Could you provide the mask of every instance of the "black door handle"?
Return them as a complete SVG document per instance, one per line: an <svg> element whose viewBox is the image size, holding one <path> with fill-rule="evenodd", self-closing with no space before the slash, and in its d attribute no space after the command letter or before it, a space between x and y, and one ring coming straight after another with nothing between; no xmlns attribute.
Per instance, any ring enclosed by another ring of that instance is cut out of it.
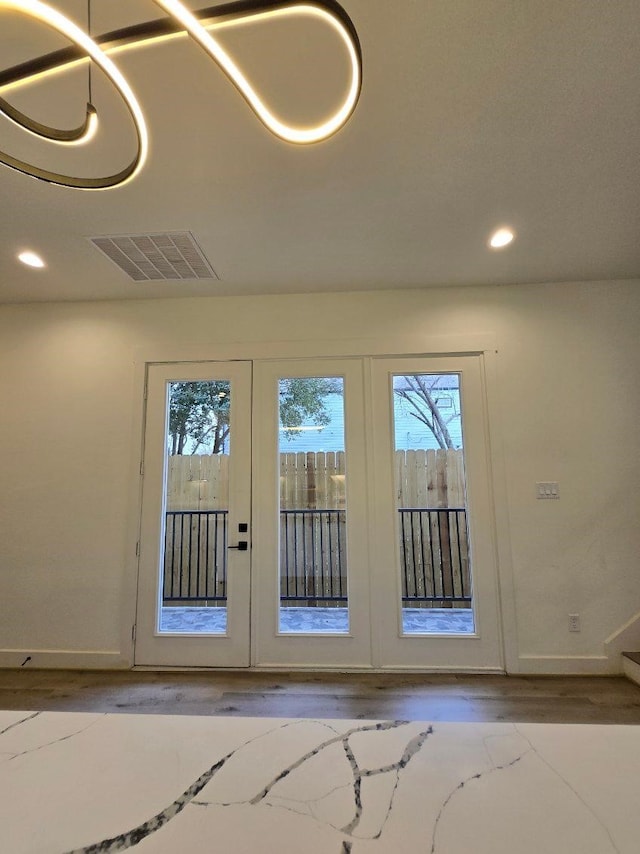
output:
<svg viewBox="0 0 640 854"><path fill-rule="evenodd" d="M247 551L248 549L248 541L239 541L237 545L233 546L229 546L226 548L231 549L236 549L240 551Z"/></svg>

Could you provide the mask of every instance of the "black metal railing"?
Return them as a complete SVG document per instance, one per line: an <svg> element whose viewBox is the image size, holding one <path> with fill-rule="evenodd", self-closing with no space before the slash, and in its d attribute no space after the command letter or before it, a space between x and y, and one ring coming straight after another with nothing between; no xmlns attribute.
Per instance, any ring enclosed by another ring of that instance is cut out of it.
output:
<svg viewBox="0 0 640 854"><path fill-rule="evenodd" d="M472 597L466 512L465 508L427 509L422 508L400 508L400 545L402 572L402 597L404 605L420 607L449 606L468 606Z"/></svg>
<svg viewBox="0 0 640 854"><path fill-rule="evenodd" d="M432 509L418 508L400 508L400 547L403 605L418 607L466 607L471 601L471 581L465 508ZM283 604L293 606L339 607L347 602L346 515L344 509L284 510L280 512L280 597ZM170 511L166 513L163 599L164 603L225 604L227 589L227 510L208 511Z"/></svg>
<svg viewBox="0 0 640 854"><path fill-rule="evenodd" d="M208 603L222 603L226 602L227 562L227 520L228 514L226 510L208 511L171 511L166 513L165 536L163 602L190 602L204 605Z"/></svg>
<svg viewBox="0 0 640 854"><path fill-rule="evenodd" d="M284 510L280 512L280 601L290 605L310 605L324 607L338 606L347 603L346 545L346 516L344 510L336 509L316 510Z"/></svg>

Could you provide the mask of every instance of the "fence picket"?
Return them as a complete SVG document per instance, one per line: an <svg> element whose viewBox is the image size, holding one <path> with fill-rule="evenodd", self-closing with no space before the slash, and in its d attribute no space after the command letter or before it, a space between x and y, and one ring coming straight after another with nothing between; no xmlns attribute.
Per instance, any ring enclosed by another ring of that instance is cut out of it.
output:
<svg viewBox="0 0 640 854"><path fill-rule="evenodd" d="M463 450L398 450L394 458L395 486L399 507L422 507L441 508L465 506L464 465ZM346 484L345 452L280 453L280 485L281 509L341 509L345 507ZM215 510L228 509L229 455L170 456L168 462L167 493L167 510Z"/></svg>

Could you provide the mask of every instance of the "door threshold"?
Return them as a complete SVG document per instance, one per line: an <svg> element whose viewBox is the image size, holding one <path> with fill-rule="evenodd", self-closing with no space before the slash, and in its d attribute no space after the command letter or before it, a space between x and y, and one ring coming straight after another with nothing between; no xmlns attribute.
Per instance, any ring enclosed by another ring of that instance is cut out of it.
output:
<svg viewBox="0 0 640 854"><path fill-rule="evenodd" d="M201 672L247 674L267 673L304 674L312 673L335 674L368 674L381 675L385 674L430 675L507 675L505 669L498 667L453 667L447 666L413 667L394 666L380 667L349 667L312 665L308 666L272 665L259 665L247 667L232 667L174 666L134 665L130 670L142 672Z"/></svg>

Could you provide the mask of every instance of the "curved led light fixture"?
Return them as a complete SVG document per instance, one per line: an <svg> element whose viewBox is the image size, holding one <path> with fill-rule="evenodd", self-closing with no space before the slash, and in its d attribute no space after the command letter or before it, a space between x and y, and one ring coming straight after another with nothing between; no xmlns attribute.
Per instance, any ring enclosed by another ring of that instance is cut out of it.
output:
<svg viewBox="0 0 640 854"><path fill-rule="evenodd" d="M168 39L190 36L204 49L236 87L265 127L282 139L296 144L308 144L326 139L342 127L355 109L361 89L361 51L357 33L348 15L334 0L244 0L190 12L179 0L153 0L171 16L171 20L156 20L108 33L94 40L58 11L40 0L0 0L0 12L6 9L24 13L51 26L70 39L74 46L44 56L0 73L0 93L32 83L47 76L93 60L107 75L122 97L134 123L137 139L137 152L130 164L118 173L102 178L82 178L64 175L36 167L0 151L0 163L39 179L69 187L84 189L104 189L125 183L139 172L147 156L148 137L142 111L128 83L107 55ZM346 96L334 113L318 125L299 127L289 125L269 109L236 64L208 30L249 21L301 16L310 18L331 26L344 45L350 64L350 79ZM88 103L85 122L77 128L66 130L49 127L31 119L0 97L0 112L24 129L48 141L67 145L88 142L96 131L98 118L92 105Z"/></svg>
<svg viewBox="0 0 640 854"><path fill-rule="evenodd" d="M309 127L294 127L286 124L269 110L242 72L219 43L184 5L180 0L155 0L156 4L172 15L219 66L238 89L254 112L266 127L285 141L301 144L316 142L325 139L342 127L352 112L358 99L361 85L359 50L350 31L335 13L315 3L301 3L281 4L269 11L262 10L252 17L267 18L304 15L318 19L330 25L343 41L350 60L351 79L347 96L334 115L320 125Z"/></svg>
<svg viewBox="0 0 640 854"><path fill-rule="evenodd" d="M54 8L38 0L0 0L0 12L6 9L24 13L48 25L67 37L88 55L104 72L119 92L134 122L137 140L137 149L134 157L126 167L117 173L100 178L77 177L47 170L25 162L5 152L0 152L0 162L14 169L44 181L68 187L84 189L103 189L122 184L134 177L144 164L148 149L148 136L142 111L134 94L126 80L118 69L93 40L71 21ZM98 126L95 111L89 104L84 124L75 130L67 131L51 128L31 120L12 106L8 112L6 102L0 100L0 111L27 130L51 141L62 142L76 142L87 141Z"/></svg>
<svg viewBox="0 0 640 854"><path fill-rule="evenodd" d="M0 111L21 127L39 137L52 142L67 144L82 144L89 141L96 134L98 122L97 113L92 104L87 104L85 120L78 128L66 130L54 128L40 123L32 119L0 97Z"/></svg>

